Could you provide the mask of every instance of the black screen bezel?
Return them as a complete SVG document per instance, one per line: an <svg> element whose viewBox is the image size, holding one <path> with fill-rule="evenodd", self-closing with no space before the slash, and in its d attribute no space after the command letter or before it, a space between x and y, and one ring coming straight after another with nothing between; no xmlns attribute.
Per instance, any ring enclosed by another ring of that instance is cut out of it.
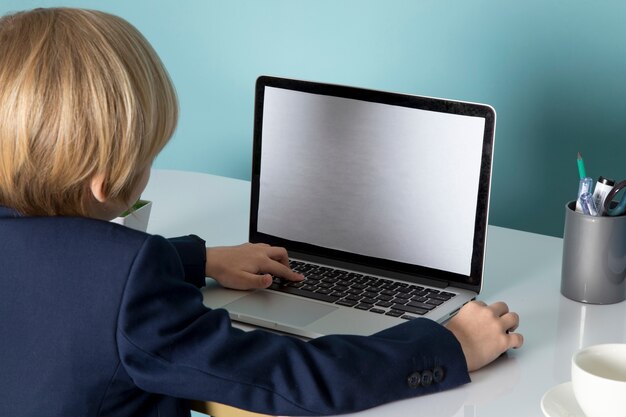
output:
<svg viewBox="0 0 626 417"><path fill-rule="evenodd" d="M250 242L257 243L261 242L284 247L290 252L307 255L377 270L388 270L400 274L406 279L419 283L424 279L441 281L474 291L478 293L482 284L487 230L496 115L494 109L488 105L388 92L338 85L266 76L261 76L256 80L253 143L252 179L249 234ZM485 118L485 124L477 200L474 240L469 275L459 274L432 268L350 253L286 239L262 233L257 230L260 181L264 99L265 87L271 87L303 92L372 102L453 114L480 117Z"/></svg>

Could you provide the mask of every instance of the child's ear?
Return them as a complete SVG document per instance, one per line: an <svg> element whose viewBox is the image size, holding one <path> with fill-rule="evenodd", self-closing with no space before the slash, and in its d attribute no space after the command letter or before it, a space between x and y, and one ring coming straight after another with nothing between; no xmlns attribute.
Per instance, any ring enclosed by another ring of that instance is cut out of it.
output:
<svg viewBox="0 0 626 417"><path fill-rule="evenodd" d="M104 192L104 188L105 176L104 174L96 174L91 180L90 185L90 189L94 197L97 201L101 203L105 203L108 199L108 198Z"/></svg>

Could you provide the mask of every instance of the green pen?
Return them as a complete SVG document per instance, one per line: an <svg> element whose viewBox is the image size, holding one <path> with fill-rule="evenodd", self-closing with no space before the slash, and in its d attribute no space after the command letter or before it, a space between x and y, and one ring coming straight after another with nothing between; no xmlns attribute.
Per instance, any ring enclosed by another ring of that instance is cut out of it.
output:
<svg viewBox="0 0 626 417"><path fill-rule="evenodd" d="M577 158L577 162L580 179L582 179L586 177L586 173L582 156L580 152L578 152Z"/></svg>

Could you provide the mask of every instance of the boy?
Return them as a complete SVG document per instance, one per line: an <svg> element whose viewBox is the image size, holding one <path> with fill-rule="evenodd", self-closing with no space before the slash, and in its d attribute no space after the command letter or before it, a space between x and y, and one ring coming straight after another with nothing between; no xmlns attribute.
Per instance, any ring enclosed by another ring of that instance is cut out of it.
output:
<svg viewBox="0 0 626 417"><path fill-rule="evenodd" d="M209 248L195 235L168 240L107 222L132 205L147 184L151 162L173 134L178 116L175 91L156 53L138 31L122 19L101 12L73 9L39 9L0 18L0 263L0 416L189 416L185 398L216 401L266 414L319 415L357 411L386 402L447 389L469 382L468 372L482 367L508 349L522 346L522 336L514 332L520 319L503 304L469 303L445 327L426 319L414 320L368 337L344 335L323 337L307 342L262 331L243 332L232 327L226 311L206 309L198 289L209 275L228 287L242 289L268 287L272 274L296 281L304 278L289 269L286 250L265 245Z"/></svg>

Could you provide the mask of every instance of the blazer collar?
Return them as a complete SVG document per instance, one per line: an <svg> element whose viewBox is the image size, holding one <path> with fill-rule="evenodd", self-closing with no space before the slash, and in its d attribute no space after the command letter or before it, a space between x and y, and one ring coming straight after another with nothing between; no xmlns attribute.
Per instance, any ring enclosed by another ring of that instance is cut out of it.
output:
<svg viewBox="0 0 626 417"><path fill-rule="evenodd" d="M0 206L0 218L11 218L24 217L21 215L15 210L9 207L4 206Z"/></svg>

